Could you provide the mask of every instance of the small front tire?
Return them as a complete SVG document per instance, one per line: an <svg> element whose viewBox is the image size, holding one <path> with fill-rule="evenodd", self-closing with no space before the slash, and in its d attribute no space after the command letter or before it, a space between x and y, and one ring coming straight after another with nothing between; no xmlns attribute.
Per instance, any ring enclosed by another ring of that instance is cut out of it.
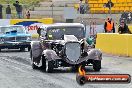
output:
<svg viewBox="0 0 132 88"><path fill-rule="evenodd" d="M97 60L94 60L93 65L93 69L96 71L100 71L101 67L101 61Z"/></svg>
<svg viewBox="0 0 132 88"><path fill-rule="evenodd" d="M53 72L54 65L53 61L47 61L46 59L46 72L51 73Z"/></svg>
<svg viewBox="0 0 132 88"><path fill-rule="evenodd" d="M42 56L42 63L41 70L46 71L46 60L44 56Z"/></svg>

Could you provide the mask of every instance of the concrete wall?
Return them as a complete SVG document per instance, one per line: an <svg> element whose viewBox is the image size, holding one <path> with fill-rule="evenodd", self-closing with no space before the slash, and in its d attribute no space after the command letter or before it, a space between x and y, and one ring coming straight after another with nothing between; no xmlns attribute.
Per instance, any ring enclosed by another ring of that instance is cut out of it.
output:
<svg viewBox="0 0 132 88"><path fill-rule="evenodd" d="M97 34L96 44L96 48L101 50L103 52L116 55L125 56L132 56L132 34L125 34L111 33L101 33Z"/></svg>

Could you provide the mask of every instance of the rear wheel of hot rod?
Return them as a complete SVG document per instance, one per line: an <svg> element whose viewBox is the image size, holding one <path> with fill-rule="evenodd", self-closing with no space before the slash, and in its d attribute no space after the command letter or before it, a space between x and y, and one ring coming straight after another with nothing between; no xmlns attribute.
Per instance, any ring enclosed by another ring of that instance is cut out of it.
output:
<svg viewBox="0 0 132 88"><path fill-rule="evenodd" d="M33 60L32 51L30 51L31 63L33 69L38 69L38 67L34 64Z"/></svg>
<svg viewBox="0 0 132 88"><path fill-rule="evenodd" d="M32 61L32 68L34 69L38 69L38 68Z"/></svg>
<svg viewBox="0 0 132 88"><path fill-rule="evenodd" d="M39 68L36 64L35 66L34 59L34 58L32 54L32 49L30 52L31 62L31 64L33 69L38 69ZM41 58L41 57L40 56L40 58Z"/></svg>
<svg viewBox="0 0 132 88"><path fill-rule="evenodd" d="M40 69L44 71L46 71L46 61L44 57L42 56L38 57L42 59L39 61L42 61L42 66L39 67L34 64L33 59L32 60L32 68L35 69Z"/></svg>
<svg viewBox="0 0 132 88"><path fill-rule="evenodd" d="M94 60L93 65L93 69L96 71L100 71L101 67L101 61L97 60Z"/></svg>

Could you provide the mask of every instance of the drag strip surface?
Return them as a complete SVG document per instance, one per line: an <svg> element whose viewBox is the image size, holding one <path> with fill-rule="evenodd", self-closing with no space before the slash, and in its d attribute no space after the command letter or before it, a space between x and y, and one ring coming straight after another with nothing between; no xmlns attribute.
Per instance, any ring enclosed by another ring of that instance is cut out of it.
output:
<svg viewBox="0 0 132 88"><path fill-rule="evenodd" d="M132 83L128 84L86 84L83 86L78 85L76 81L76 73L71 71L71 68L60 68L55 70L54 73L46 73L39 70L34 70L31 68L30 57L30 53L26 51L27 52L19 52L19 50L8 50L10 51L5 50L1 52L0 53L0 88L132 88ZM95 74L105 74L103 73L112 74L128 74L132 75L132 58L126 57L122 57L106 55L103 55L102 66L102 68L100 72L94 72L92 68L93 67L87 67L87 73L90 74L90 73Z"/></svg>

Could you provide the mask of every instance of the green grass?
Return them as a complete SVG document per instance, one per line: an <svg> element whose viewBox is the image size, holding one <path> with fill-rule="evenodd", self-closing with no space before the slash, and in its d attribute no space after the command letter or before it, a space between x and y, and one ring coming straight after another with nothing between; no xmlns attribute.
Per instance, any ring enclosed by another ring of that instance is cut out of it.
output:
<svg viewBox="0 0 132 88"><path fill-rule="evenodd" d="M33 10L34 7L38 5L38 3L44 1L49 1L47 0L18 0L21 5L22 3L23 7L23 11L29 10L29 9ZM5 10L7 6L6 4L10 4L12 11L12 18L16 18L16 14L15 7L14 8L13 3L17 0L0 0L0 4L4 5L3 6L3 18L5 18ZM25 14L23 14L24 16L25 19ZM24 11L24 13L25 13L25 12Z"/></svg>
<svg viewBox="0 0 132 88"><path fill-rule="evenodd" d="M45 0L18 0L21 4L35 4L41 1L47 1ZM0 0L1 4L7 4L7 3L11 4L15 2L16 0L1 0L1 2Z"/></svg>

